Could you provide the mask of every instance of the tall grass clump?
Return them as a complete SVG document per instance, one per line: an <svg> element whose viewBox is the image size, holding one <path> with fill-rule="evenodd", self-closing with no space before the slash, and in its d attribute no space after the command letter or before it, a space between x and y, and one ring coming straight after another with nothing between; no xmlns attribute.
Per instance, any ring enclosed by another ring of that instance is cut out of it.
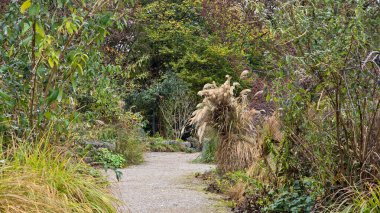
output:
<svg viewBox="0 0 380 213"><path fill-rule="evenodd" d="M363 188L363 184L356 184L352 186L347 187L340 190L333 196L334 201L331 205L326 208L326 212L380 212L380 188L378 183L374 183L370 184L367 183Z"/></svg>
<svg viewBox="0 0 380 213"><path fill-rule="evenodd" d="M195 125L197 129L197 133L201 142L207 126L217 130L220 141L217 147L216 156L216 163L221 171L241 170L249 167L255 160L259 156L261 147L254 136L255 130L251 118L258 112L255 110L248 110L247 105L247 96L250 91L248 89L241 91L237 97L234 93L235 89L239 84L235 82L231 86L231 77L226 75L227 79L221 86L217 86L215 82L211 84L206 84L203 89L197 94L203 97L202 103L198 104L197 109L193 114L190 122Z"/></svg>
<svg viewBox="0 0 380 213"><path fill-rule="evenodd" d="M0 163L0 212L116 212L115 205L117 201L110 193L107 189L107 182L98 175L93 175L94 171L84 164L76 162L66 152L58 151L56 147L49 146L47 139L44 139L37 142L24 141L12 147L8 148L6 152L1 154L5 162L2 166Z"/></svg>
<svg viewBox="0 0 380 213"><path fill-rule="evenodd" d="M115 151L123 156L126 160L127 165L136 164L142 163L144 161L143 156L144 151L146 147L145 146L146 139L147 137L143 129L144 123L143 118L140 114L136 113L131 113L129 112L124 115L114 127L117 131L115 144L116 148Z"/></svg>
<svg viewBox="0 0 380 213"><path fill-rule="evenodd" d="M137 138L133 136L128 135L125 133L119 133L119 136L117 141L116 142L116 149L117 153L121 154L126 160L127 165L133 165L142 163L144 160L143 155L145 147L145 146L142 141Z"/></svg>

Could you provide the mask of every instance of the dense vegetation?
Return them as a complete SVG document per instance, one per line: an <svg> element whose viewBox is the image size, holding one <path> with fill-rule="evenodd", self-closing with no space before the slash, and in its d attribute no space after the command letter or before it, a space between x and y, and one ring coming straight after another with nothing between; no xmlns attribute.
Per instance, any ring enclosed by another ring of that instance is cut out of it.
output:
<svg viewBox="0 0 380 213"><path fill-rule="evenodd" d="M210 175L210 190L229 195L232 207L238 212L307 212L316 211L379 212L380 144L380 2L375 0L346 1L342 0L282 1L256 0L143 0L139 1L117 0L22 0L16 1L4 0L0 5L0 211L11 212L67 212L115 212L116 200L107 193L107 184L99 173L89 166L111 168L120 176L118 168L143 162L142 151L195 151L183 146L181 141L190 135L203 145L201 162L216 162L218 170ZM48 192L49 200L44 202Z"/></svg>

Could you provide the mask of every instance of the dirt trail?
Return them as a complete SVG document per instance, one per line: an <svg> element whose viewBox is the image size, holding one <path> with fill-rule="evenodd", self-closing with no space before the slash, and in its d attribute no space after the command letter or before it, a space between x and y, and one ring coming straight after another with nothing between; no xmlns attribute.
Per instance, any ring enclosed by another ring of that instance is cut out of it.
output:
<svg viewBox="0 0 380 213"><path fill-rule="evenodd" d="M121 182L116 182L113 177L115 175L111 175L112 187L115 194L126 204L120 208L120 212L145 213L219 213L228 212L227 208L220 206L220 197L210 193L207 194L202 190L205 186L193 176L197 172L204 172L213 168L215 166L204 164L192 163L191 161L197 157L200 153L194 153L190 154L184 153L146 153L145 158L145 164L130 167L122 170L123 176Z"/></svg>

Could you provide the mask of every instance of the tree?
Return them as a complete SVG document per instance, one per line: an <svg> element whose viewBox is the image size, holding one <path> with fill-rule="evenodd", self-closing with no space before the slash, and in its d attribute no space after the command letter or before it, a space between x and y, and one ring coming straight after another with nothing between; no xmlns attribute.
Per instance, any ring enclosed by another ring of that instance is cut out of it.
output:
<svg viewBox="0 0 380 213"><path fill-rule="evenodd" d="M166 96L162 96L160 100L159 106L161 118L163 120L164 132L165 136L171 138L176 139L180 139L184 133L185 129L189 124L191 115L195 107L195 102L196 100L191 93L188 87L184 82L177 78L171 78L171 87L172 92Z"/></svg>
<svg viewBox="0 0 380 213"><path fill-rule="evenodd" d="M61 122L63 130L70 122L66 118L75 118L75 95L79 78L88 77L96 80L103 64L94 62L102 60L102 53L99 48L108 33L107 28L113 25L121 19L125 19L128 2L104 0L88 1L90 2L72 0L36 1L27 0L17 4L5 4L5 12L0 15L0 38L1 48L0 71L2 80L0 116L1 131L6 131L10 128L17 131L21 134L28 130L43 128L51 121ZM116 67L109 67L108 70L116 69Z"/></svg>

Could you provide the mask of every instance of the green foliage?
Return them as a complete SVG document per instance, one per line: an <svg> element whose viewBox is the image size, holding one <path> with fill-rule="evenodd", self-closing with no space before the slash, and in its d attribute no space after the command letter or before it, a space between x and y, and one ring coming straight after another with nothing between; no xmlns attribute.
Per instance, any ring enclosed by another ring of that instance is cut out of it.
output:
<svg viewBox="0 0 380 213"><path fill-rule="evenodd" d="M216 153L217 149L217 145L219 141L218 137L217 136L213 136L210 140L203 143L202 152L201 151L200 161L206 163L214 163L216 159L215 158Z"/></svg>
<svg viewBox="0 0 380 213"><path fill-rule="evenodd" d="M289 187L285 187L278 190L278 192L270 192L269 194L272 198L271 203L262 210L265 212L311 212L313 209L316 202L317 198L323 194L323 189L321 188L321 184L314 180L310 179L303 179L299 181L297 180Z"/></svg>
<svg viewBox="0 0 380 213"><path fill-rule="evenodd" d="M245 171L236 171L232 172L229 172L222 175L215 175L211 177L212 182L207 189L227 194L234 203L233 207L236 212L253 212L257 211L262 212L312 212L315 208L316 202L321 202L321 198L324 194L324 190L321 183L315 180L308 178L297 180L290 184L277 188L271 188L272 186L259 181L253 177L252 177Z"/></svg>
<svg viewBox="0 0 380 213"><path fill-rule="evenodd" d="M116 152L119 153L125 158L127 165L139 164L143 162L143 154L145 147L145 145L142 140L137 139L139 138L133 138L136 136L123 134L119 136L117 141L116 142Z"/></svg>
<svg viewBox="0 0 380 213"><path fill-rule="evenodd" d="M116 167L126 164L141 163L143 151L148 147L153 151L190 151L177 143L169 144L159 139L149 142L141 128L168 138L179 138L187 124L187 117L193 106L193 95L207 83L215 81L220 85L227 74L235 78L244 69L256 72L255 78L265 78L264 99L280 109L283 139L277 140L273 135L254 138L250 128L247 140L257 143L258 159L254 161L261 170L252 172L252 177L243 172L225 174L218 183L223 192L235 194L238 203L244 191L246 200L255 205L250 211L276 211L309 212L321 194L328 197L338 189L355 187L342 200L332 196L320 205L338 202L339 210L368 212L377 210L378 200L379 158L380 113L379 59L367 60L370 52L380 51L380 17L379 2L371 0L346 1L342 0L280 1L161 0L157 1L145 0L133 5L127 0L114 1L108 0L81 1L71 0L23 0L2 2L0 7L0 137L5 146L23 142L27 137L33 144L46 134L47 127L54 130L47 141L69 147L72 140L95 139L116 145L115 154L105 150L99 151L98 160ZM114 210L109 203L110 199L101 196L103 188L95 184L98 180L69 160L66 155L47 145L21 145L19 151L11 149L5 166L0 167L0 195L16 194L5 203L0 201L0 211L10 211L17 207L21 211L34 210L87 212L92 211L109 212ZM217 139L205 144L201 159L207 163L214 161ZM250 152L240 147L237 153L245 155ZM234 161L225 157L220 158L237 167ZM76 154L86 156L88 147ZM219 126L224 129L234 124L230 122ZM256 79L241 82L245 87ZM261 179L271 179L270 183L260 183ZM41 201L47 194L50 199L46 203ZM126 108L142 114L125 112ZM240 141L243 135L237 134L235 138ZM321 185L327 190L323 194ZM148 121L147 126L142 117Z"/></svg>
<svg viewBox="0 0 380 213"><path fill-rule="evenodd" d="M84 78L78 80L77 84L77 89L74 94L74 96L77 100L76 105L82 115L83 119L91 121L96 120L101 120L107 122L113 122L117 121L119 117L123 115L124 111L124 103L120 95L117 90L117 86L114 81L110 78L112 71L112 66L108 67L104 67L100 64L97 65L100 67L95 70L89 70L90 73ZM92 64L95 66L96 63Z"/></svg>
<svg viewBox="0 0 380 213"><path fill-rule="evenodd" d="M107 29L125 19L125 10L124 6L128 6L128 2L121 1L117 4L110 1L94 1L82 3L69 0L45 1L37 0L12 3L4 3L3 11L0 15L0 41L2 45L0 49L0 56L1 96L0 119L0 129L6 136L12 132L20 136L33 129L33 134L38 134L37 130L45 128L49 122L54 122L57 126L57 134L66 134L64 130L79 117L76 109L84 106L76 106L76 100L86 88L93 87L95 82L99 82L95 95L92 99L97 103L96 107L92 107L93 111L105 112L105 105L112 110L104 114L109 117L115 104L115 99L105 100L105 91L110 84L111 78L105 75L107 68L109 72L117 72L119 68L101 63L103 54L100 47L108 33Z"/></svg>
<svg viewBox="0 0 380 213"><path fill-rule="evenodd" d="M213 192L222 193L228 196L230 202L229 206L233 209L234 212L263 212L262 209L271 202L267 192L268 186L256 179L252 177L245 171L237 171L221 174L217 171L212 173L205 173L204 179L210 180L207 190Z"/></svg>
<svg viewBox="0 0 380 213"><path fill-rule="evenodd" d="M232 172L229 172L223 175L218 181L219 188L220 188L222 192L227 192L229 191L231 187L233 187L238 184L241 183L245 184L245 193L247 196L254 195L254 194L259 192L264 189L264 185L259 181L251 177L244 171L236 171Z"/></svg>
<svg viewBox="0 0 380 213"><path fill-rule="evenodd" d="M378 185L373 185L375 186L370 186L368 192L370 193L364 193L356 191L356 194L353 203L353 205L350 205L343 210L343 212L365 212L363 213L375 212L380 211L380 189Z"/></svg>
<svg viewBox="0 0 380 213"><path fill-rule="evenodd" d="M376 72L371 66L362 67L362 61L358 58L365 58L370 51L379 49L379 29L373 20L379 20L378 2L360 1L355 2L341 1L318 0L304 4L297 2L289 2L280 10L272 15L272 20L267 24L270 31L267 41L272 43L268 57L268 66L277 66L273 92L279 105L284 109L282 118L287 137L280 152L283 156L279 158L283 165L281 173L290 176L301 175L314 176L325 184L334 184L348 181L352 184L360 179L360 174L371 167L378 167L378 161L368 157L370 150L380 150L376 145L379 138L373 137L367 138L363 135L377 135L378 131L368 127L378 125L378 99L379 95L376 77L372 73ZM350 152L365 144L372 144L370 148L365 150L361 149L354 153ZM341 176L350 177L342 181Z"/></svg>
<svg viewBox="0 0 380 213"><path fill-rule="evenodd" d="M191 93L187 85L181 80L176 78L172 78L170 82L171 86L166 88L171 88L170 95L165 96L160 98L159 106L160 112L160 117L162 121L161 134L167 138L176 139L180 139L184 133L185 129L189 125L189 121L192 113L195 107L195 97ZM162 82L164 83L166 79Z"/></svg>
<svg viewBox="0 0 380 213"><path fill-rule="evenodd" d="M137 27L138 36L133 42L124 44L131 47L127 60L129 64L135 64L141 62L138 67L136 73L148 70L146 77L156 78L168 71L176 73L181 78L191 85L191 89L195 92L202 88L204 84L213 80L222 82L226 74L236 76L236 70L240 71L242 67L230 58L241 57L241 52L227 46L214 35L209 30L202 15L202 2L186 0L184 1L149 1L136 8L136 17L135 30ZM150 82L147 78L143 83Z"/></svg>
<svg viewBox="0 0 380 213"><path fill-rule="evenodd" d="M378 212L380 205L379 199L380 193L378 181L374 183L369 183L365 185L361 184L357 184L341 189L340 193L336 193L334 196L335 199L333 201L328 207L325 211L336 212L342 212L346 213L353 212L363 212L367 213L372 212Z"/></svg>
<svg viewBox="0 0 380 213"><path fill-rule="evenodd" d="M98 130L96 130L96 138L99 140L104 142L115 143L115 142L117 139L118 135L118 131L120 131L114 126L111 125L104 127Z"/></svg>
<svg viewBox="0 0 380 213"><path fill-rule="evenodd" d="M122 155L125 159L127 165L138 164L143 162L143 153L145 149L146 143L146 135L143 129L145 125L144 120L140 113L135 113L127 112L120 118L119 123L114 125L113 127L117 132L117 136L115 140L115 146L116 144L115 152Z"/></svg>
<svg viewBox="0 0 380 213"><path fill-rule="evenodd" d="M183 145L181 145L182 141L174 141L165 139L161 137L152 137L150 138L149 147L149 151L156 152L192 152L192 150L187 148Z"/></svg>
<svg viewBox="0 0 380 213"><path fill-rule="evenodd" d="M74 139L78 141L81 146L77 151L82 157L94 157L94 160L100 162L107 168L119 168L143 162L143 153L146 147L146 139L147 137L143 129L145 122L143 118L139 113L126 112L118 116L117 120L114 120L114 123L104 123L103 121L97 120L90 122L84 123L75 130ZM96 145L106 148L98 152L97 147L92 147L91 141L101 145Z"/></svg>
<svg viewBox="0 0 380 213"><path fill-rule="evenodd" d="M105 168L122 168L125 164L126 160L119 154L114 154L109 150L106 148L102 148L98 150L94 158L94 159L97 163L101 163Z"/></svg>
<svg viewBox="0 0 380 213"><path fill-rule="evenodd" d="M301 191L307 188L301 184L300 188L292 185L305 176L318 181L327 190L323 197L336 193L337 188L342 188L359 183L358 191L368 194L368 188L362 186L377 181L379 177L379 163L378 159L379 147L380 114L378 77L379 73L379 62L372 61L368 63L367 56L373 51L379 51L379 28L377 23L380 19L379 1L347 1L317 0L315 1L247 1L243 4L239 1L226 2L220 1L208 1L204 3L208 25L227 43L242 45L241 50L246 54L252 69L258 68L259 76L270 79L270 86L265 89L266 101L275 102L279 109L284 137L282 141L266 137L258 139L258 143L262 144L263 152L256 166L264 168L272 178L268 184L270 189L280 189L280 195L276 193L273 206L266 209L276 211L310 211L315 196ZM353 202L352 198L348 198L341 202L343 206ZM329 199L335 199L331 195L323 205L329 205ZM318 188L310 187L311 191L319 192ZM253 64L252 59L261 60ZM261 174L255 174L260 179ZM235 36L249 34L248 36Z"/></svg>
<svg viewBox="0 0 380 213"><path fill-rule="evenodd" d="M161 78L147 88L139 91L136 91L127 96L126 101L126 107L132 111L140 112L149 122L145 129L149 130L153 134L159 132L164 136L170 137L175 139L179 137L184 126L187 122L186 116L189 116L193 103L191 102L192 96L189 90L189 84L188 84L179 78L173 73L168 72L161 76ZM160 107L168 107L168 109L163 109L165 112L160 111ZM182 101L179 105L176 101ZM175 106L177 103L178 107Z"/></svg>

